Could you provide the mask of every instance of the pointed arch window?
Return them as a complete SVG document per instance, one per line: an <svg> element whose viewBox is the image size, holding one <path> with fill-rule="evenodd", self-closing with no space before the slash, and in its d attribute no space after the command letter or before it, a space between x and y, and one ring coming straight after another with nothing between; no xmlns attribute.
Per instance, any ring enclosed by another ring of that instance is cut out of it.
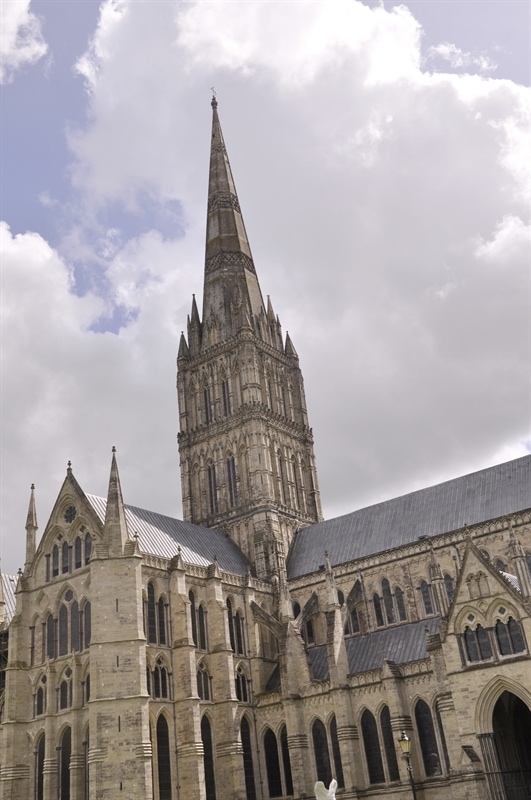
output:
<svg viewBox="0 0 531 800"><path fill-rule="evenodd" d="M59 800L70 800L71 795L70 790L70 763L72 747L71 736L71 728L67 727L62 734L60 742L58 759L59 763Z"/></svg>
<svg viewBox="0 0 531 800"><path fill-rule="evenodd" d="M434 614L434 610L432 594L431 587L425 580L422 580L419 587L424 606L424 608L426 615L430 615Z"/></svg>
<svg viewBox="0 0 531 800"><path fill-rule="evenodd" d="M40 680L35 697L35 709L34 716L40 716L44 714L46 710L46 689L47 679L45 675L43 675Z"/></svg>
<svg viewBox="0 0 531 800"><path fill-rule="evenodd" d="M65 678L60 682L59 691L59 710L63 710L71 707L72 703L72 672L69 667L65 672Z"/></svg>
<svg viewBox="0 0 531 800"><path fill-rule="evenodd" d="M464 639L466 656L469 662L478 662L492 658L492 649L488 631L479 624L474 630L467 626L464 632Z"/></svg>
<svg viewBox="0 0 531 800"><path fill-rule="evenodd" d="M256 791L254 771L251 732L249 723L247 717L243 715L240 726L240 734L242 746L242 754L246 793L246 800L256 800Z"/></svg>
<svg viewBox="0 0 531 800"><path fill-rule="evenodd" d="M157 625L156 614L155 591L153 583L149 581L147 588L147 613L148 629L147 634L148 643L157 644Z"/></svg>
<svg viewBox="0 0 531 800"><path fill-rule="evenodd" d="M62 546L62 559L61 557L62 565L62 574L67 573L71 571L70 562L70 548L67 542L65 541Z"/></svg>
<svg viewBox="0 0 531 800"><path fill-rule="evenodd" d="M376 622L377 627L383 627L385 623L384 622L382 603L380 596L376 592L373 596L373 600L374 610Z"/></svg>
<svg viewBox="0 0 531 800"><path fill-rule="evenodd" d="M197 619L196 610L195 595L191 590L189 593L190 608L191 622L191 630L193 643L197 647L198 643L197 630Z"/></svg>
<svg viewBox="0 0 531 800"><path fill-rule="evenodd" d="M85 565L89 564L91 559L92 547L92 537L90 533L87 533L85 537L84 547L85 553L84 552L85 558Z"/></svg>
<svg viewBox="0 0 531 800"><path fill-rule="evenodd" d="M294 793L291 767L288 743L287 730L285 725L283 725L280 732L280 740L285 786L285 795L292 796Z"/></svg>
<svg viewBox="0 0 531 800"><path fill-rule="evenodd" d="M500 620L496 621L495 630L496 639L500 655L504 656L519 653L525 651L525 644L522 629L519 623L510 616L506 624Z"/></svg>
<svg viewBox="0 0 531 800"><path fill-rule="evenodd" d="M78 569L82 567L82 544L81 537L77 536L74 543L74 568Z"/></svg>
<svg viewBox="0 0 531 800"><path fill-rule="evenodd" d="M157 659L153 677L153 693L155 699L166 699L169 697L168 688L169 683L168 678L168 673L163 661L160 657L159 659Z"/></svg>
<svg viewBox="0 0 531 800"><path fill-rule="evenodd" d="M441 765L437 741L430 709L426 702L422 699L417 702L415 709L415 718L425 773L427 777L443 774L442 773Z"/></svg>
<svg viewBox="0 0 531 800"><path fill-rule="evenodd" d="M59 609L58 623L59 631L59 656L64 655L68 652L68 617L69 615L67 606L63 603Z"/></svg>
<svg viewBox="0 0 531 800"><path fill-rule="evenodd" d="M370 784L385 783L385 776L376 720L372 713L367 708L363 714L361 720L362 735Z"/></svg>
<svg viewBox="0 0 531 800"><path fill-rule="evenodd" d="M55 544L52 549L52 577L56 577L59 573L59 547Z"/></svg>
<svg viewBox="0 0 531 800"><path fill-rule="evenodd" d="M395 586L395 598L398 615L398 619L401 621L407 621L408 617L405 602L404 593L400 586Z"/></svg>
<svg viewBox="0 0 531 800"><path fill-rule="evenodd" d="M211 680L205 663L201 662L197 671L197 692L200 699L208 701L212 700L211 693Z"/></svg>
<svg viewBox="0 0 531 800"><path fill-rule="evenodd" d="M226 379L221 382L222 398L224 416L229 416L232 410L231 405L231 401L229 381Z"/></svg>
<svg viewBox="0 0 531 800"><path fill-rule="evenodd" d="M227 610L228 621L229 631L229 639L231 648L234 653L236 651L236 647L234 627L234 623L232 602L229 597L226 602Z"/></svg>
<svg viewBox="0 0 531 800"><path fill-rule="evenodd" d="M157 752L157 776L159 795L159 800L172 800L172 786L169 730L167 721L163 713L157 720L156 732Z"/></svg>
<svg viewBox="0 0 531 800"><path fill-rule="evenodd" d="M447 596L449 603L453 602L452 601L455 589L455 582L451 575L445 572L444 577L444 583Z"/></svg>
<svg viewBox="0 0 531 800"><path fill-rule="evenodd" d="M387 620L387 624L393 624L395 621L395 613L394 609L393 598L389 582L387 578L382 579L382 590L383 602L386 616Z"/></svg>
<svg viewBox="0 0 531 800"><path fill-rule="evenodd" d="M197 613L198 644L199 650L207 650L207 633L206 612L204 606L200 603Z"/></svg>
<svg viewBox="0 0 531 800"><path fill-rule="evenodd" d="M214 464L210 463L207 468L208 490L209 505L210 513L214 514L218 512L218 493L216 473L216 468Z"/></svg>
<svg viewBox="0 0 531 800"><path fill-rule="evenodd" d="M204 753L204 766L205 782L206 800L216 800L216 788L214 762L213 740L211 724L206 714L201 721L201 735Z"/></svg>
<svg viewBox="0 0 531 800"><path fill-rule="evenodd" d="M230 507L233 508L238 505L238 495L237 482L235 458L230 454L226 461L228 493L229 503Z"/></svg>
<svg viewBox="0 0 531 800"><path fill-rule="evenodd" d="M80 650L80 626L79 607L78 603L75 599L71 606L70 615L71 637L71 650L75 652Z"/></svg>
<svg viewBox="0 0 531 800"><path fill-rule="evenodd" d="M38 739L35 751L35 769L34 796L35 800L44 800L44 771L45 749L45 735L43 732Z"/></svg>
<svg viewBox="0 0 531 800"><path fill-rule="evenodd" d="M237 611L234 618L234 624L235 642L236 648L235 652L239 655L244 655L244 624L243 617L240 611Z"/></svg>
<svg viewBox="0 0 531 800"><path fill-rule="evenodd" d="M317 719L312 726L312 736L316 769L317 776L317 780L322 781L327 786L331 783L332 777L328 745L326 732L326 728L321 720Z"/></svg>
<svg viewBox="0 0 531 800"><path fill-rule="evenodd" d="M237 667L235 682L236 695L239 701L246 703L248 702L248 684L246 676L244 671L241 665Z"/></svg>
<svg viewBox="0 0 531 800"><path fill-rule="evenodd" d="M50 659L56 659L56 621L50 612L46 620L46 657Z"/></svg>
<svg viewBox="0 0 531 800"><path fill-rule="evenodd" d="M280 763L278 750L277 739L273 731L269 727L264 736L264 751L266 764L269 798L283 797L281 774L280 771Z"/></svg>

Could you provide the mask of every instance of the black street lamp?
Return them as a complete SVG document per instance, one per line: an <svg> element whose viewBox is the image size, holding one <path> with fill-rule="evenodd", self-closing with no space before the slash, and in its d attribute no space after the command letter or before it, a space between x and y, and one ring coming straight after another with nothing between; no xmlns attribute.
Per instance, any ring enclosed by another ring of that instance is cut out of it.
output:
<svg viewBox="0 0 531 800"><path fill-rule="evenodd" d="M413 770L411 762L411 748L412 742L403 729L398 740L402 753L406 760L407 764L407 769L409 776L413 796L413 800L417 800L416 792L413 777Z"/></svg>

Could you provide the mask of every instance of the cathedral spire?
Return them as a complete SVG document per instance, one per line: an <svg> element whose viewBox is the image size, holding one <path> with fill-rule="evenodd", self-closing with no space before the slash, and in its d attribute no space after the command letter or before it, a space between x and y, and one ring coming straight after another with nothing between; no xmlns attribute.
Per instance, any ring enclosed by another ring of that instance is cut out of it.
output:
<svg viewBox="0 0 531 800"><path fill-rule="evenodd" d="M202 350L206 349L213 343L226 340L237 333L246 320L249 309L252 319L265 311L263 300L256 273L218 115L217 100L213 96L212 103L213 117L209 175L203 308Z"/></svg>
<svg viewBox="0 0 531 800"><path fill-rule="evenodd" d="M35 496L35 487L32 483L30 493L30 499L29 503L26 523L25 527L26 531L26 555L24 571L26 572L32 564L35 555L36 543L36 533L38 528L36 511Z"/></svg>
<svg viewBox="0 0 531 800"><path fill-rule="evenodd" d="M104 534L109 547L109 555L115 556L119 556L123 554L125 545L128 539L127 525L118 469L116 457L116 450L114 446L112 449L112 458L108 490L104 529Z"/></svg>

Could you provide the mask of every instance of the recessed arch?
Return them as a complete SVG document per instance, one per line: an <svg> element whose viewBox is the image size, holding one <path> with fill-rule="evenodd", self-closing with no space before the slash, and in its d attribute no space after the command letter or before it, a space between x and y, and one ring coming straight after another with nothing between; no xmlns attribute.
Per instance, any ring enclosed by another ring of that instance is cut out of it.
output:
<svg viewBox="0 0 531 800"><path fill-rule="evenodd" d="M531 711L531 692L513 679L507 676L497 675L486 685L480 694L476 705L475 718L475 729L478 734L483 733L492 733L492 722L495 705L502 694L506 691L517 696Z"/></svg>

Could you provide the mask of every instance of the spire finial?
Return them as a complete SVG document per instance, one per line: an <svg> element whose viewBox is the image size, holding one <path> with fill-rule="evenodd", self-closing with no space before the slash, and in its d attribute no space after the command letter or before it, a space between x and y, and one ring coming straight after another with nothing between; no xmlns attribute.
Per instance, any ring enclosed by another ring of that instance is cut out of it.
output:
<svg viewBox="0 0 531 800"><path fill-rule="evenodd" d="M215 87L211 87L212 96L211 105L213 109L216 109L218 105L217 100L217 94L214 88Z"/></svg>
<svg viewBox="0 0 531 800"><path fill-rule="evenodd" d="M69 459L68 461L67 464L67 472L70 473L71 473L72 469L72 463Z"/></svg>
<svg viewBox="0 0 531 800"><path fill-rule="evenodd" d="M112 453L115 454L116 452L116 448L113 444L112 449Z"/></svg>

